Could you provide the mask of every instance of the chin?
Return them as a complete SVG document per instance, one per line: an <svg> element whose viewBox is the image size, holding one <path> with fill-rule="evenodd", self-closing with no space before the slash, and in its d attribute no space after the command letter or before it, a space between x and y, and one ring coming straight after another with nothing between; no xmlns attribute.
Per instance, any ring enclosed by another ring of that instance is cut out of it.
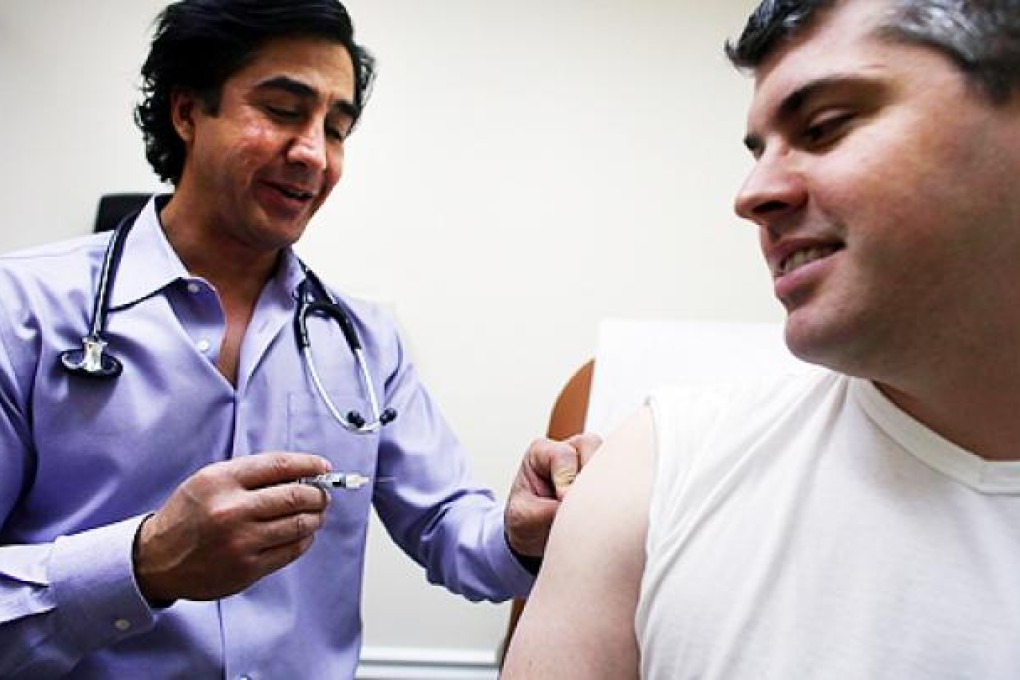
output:
<svg viewBox="0 0 1020 680"><path fill-rule="evenodd" d="M266 242L271 244L275 248L282 248L290 246L297 242L303 236L309 221L306 217L301 217L284 221L279 219L270 221L263 232Z"/></svg>
<svg viewBox="0 0 1020 680"><path fill-rule="evenodd" d="M784 332L786 344L791 353L800 360L832 369L844 373L849 373L848 368L850 350L853 346L852 339L845 327L822 323L818 320L809 320L802 314L790 314L787 319Z"/></svg>

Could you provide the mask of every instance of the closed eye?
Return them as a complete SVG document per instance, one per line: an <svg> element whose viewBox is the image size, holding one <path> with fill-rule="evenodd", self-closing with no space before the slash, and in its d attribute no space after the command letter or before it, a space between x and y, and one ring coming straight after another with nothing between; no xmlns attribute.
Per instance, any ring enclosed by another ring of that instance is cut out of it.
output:
<svg viewBox="0 0 1020 680"><path fill-rule="evenodd" d="M823 150L841 139L846 133L857 116L855 112L835 112L814 117L802 130L800 134L801 143L809 150Z"/></svg>
<svg viewBox="0 0 1020 680"><path fill-rule="evenodd" d="M266 105L265 109L270 115L280 120L289 121L297 120L301 117L302 113L298 110Z"/></svg>

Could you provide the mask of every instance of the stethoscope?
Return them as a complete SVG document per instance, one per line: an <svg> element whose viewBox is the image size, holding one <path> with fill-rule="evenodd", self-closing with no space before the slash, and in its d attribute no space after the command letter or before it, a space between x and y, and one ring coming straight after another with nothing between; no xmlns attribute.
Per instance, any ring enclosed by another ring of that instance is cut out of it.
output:
<svg viewBox="0 0 1020 680"><path fill-rule="evenodd" d="M299 262L306 279L299 286L294 322L294 329L298 346L317 393L331 414L347 431L357 434L369 434L377 431L397 417L397 412L389 407L380 410L380 403L367 364L359 337L347 311L333 299L316 275L303 262ZM82 340L82 348L69 349L59 355L60 366L69 374L94 379L114 379L122 373L123 365L119 360L106 351L108 344L104 338L108 319L111 293L121 259L126 238L137 216L137 212L122 219L116 227L105 252L93 305L89 332ZM372 417L370 422L355 409L342 414L325 390L314 362L307 325L307 317L312 314L328 317L338 324L355 359L363 391L368 399Z"/></svg>

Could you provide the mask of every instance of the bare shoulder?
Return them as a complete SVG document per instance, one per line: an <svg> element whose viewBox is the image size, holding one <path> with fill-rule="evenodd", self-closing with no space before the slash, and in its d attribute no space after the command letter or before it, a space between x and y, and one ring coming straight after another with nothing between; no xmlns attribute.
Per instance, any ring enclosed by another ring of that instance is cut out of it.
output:
<svg viewBox="0 0 1020 680"><path fill-rule="evenodd" d="M609 437L572 486L555 520L540 576L522 616L507 656L503 679L622 679L638 677L638 652L634 629L634 617L645 559L645 543L654 464L654 437L652 417L649 409L642 409Z"/></svg>

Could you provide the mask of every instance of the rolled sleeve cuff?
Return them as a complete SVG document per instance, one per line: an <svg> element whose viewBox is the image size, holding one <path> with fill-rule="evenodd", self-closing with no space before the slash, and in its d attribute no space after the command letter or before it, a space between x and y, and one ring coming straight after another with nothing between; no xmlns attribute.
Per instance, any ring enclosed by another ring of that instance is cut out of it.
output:
<svg viewBox="0 0 1020 680"><path fill-rule="evenodd" d="M525 555L520 553L514 549L510 542L509 536L504 531L504 539L515 559L531 574L537 576L543 560L541 556L537 557Z"/></svg>
<svg viewBox="0 0 1020 680"><path fill-rule="evenodd" d="M505 529L501 516L499 522L492 522L488 543L491 562L495 565L499 565L498 570L505 582L513 597L527 597L530 592L535 580L535 574L530 572L513 553L506 537Z"/></svg>
<svg viewBox="0 0 1020 680"><path fill-rule="evenodd" d="M144 516L134 518L70 536L58 538L54 545L49 567L50 581L61 617L61 626L83 650L96 649L150 629L154 622L154 615L138 588L135 578L132 557L132 549L135 535Z"/></svg>

